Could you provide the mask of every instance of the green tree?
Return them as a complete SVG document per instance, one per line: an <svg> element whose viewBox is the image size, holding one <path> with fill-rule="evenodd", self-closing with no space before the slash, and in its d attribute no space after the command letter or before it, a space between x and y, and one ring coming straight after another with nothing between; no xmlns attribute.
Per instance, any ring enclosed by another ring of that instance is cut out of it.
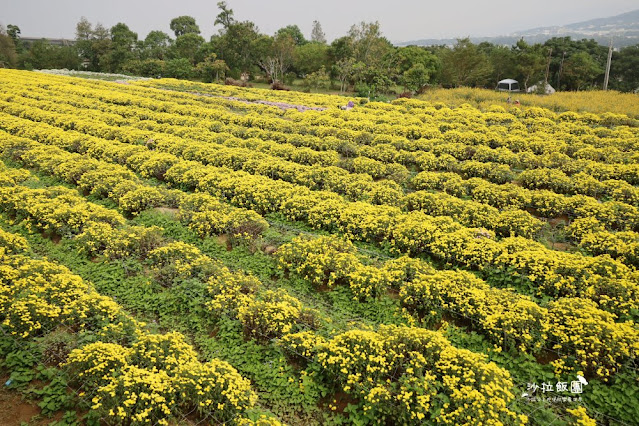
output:
<svg viewBox="0 0 639 426"><path fill-rule="evenodd" d="M12 38L7 34L2 26L0 26L0 68L12 68L16 66L18 58L15 45Z"/></svg>
<svg viewBox="0 0 639 426"><path fill-rule="evenodd" d="M211 44L220 59L225 61L234 76L238 76L244 72L251 72L257 70L259 60L267 56L272 45L272 38L261 35L256 25L250 21L237 21L234 16L233 10L228 8L226 2L222 1L217 4L220 11L215 20L215 24L222 26L218 35L211 37Z"/></svg>
<svg viewBox="0 0 639 426"><path fill-rule="evenodd" d="M569 37L555 37L545 41L544 46L548 48L552 48L552 56L550 66L549 81L554 85L557 90L568 89L572 89L563 78L564 65L566 60L575 54L581 52L586 52L598 63L601 68L605 68L607 59L608 49L606 46L602 46L592 39L573 40ZM603 77L600 77L597 82L603 84Z"/></svg>
<svg viewBox="0 0 639 426"><path fill-rule="evenodd" d="M200 34L200 30L194 18L190 16L180 16L171 20L170 24L170 28L174 33L176 38L189 33Z"/></svg>
<svg viewBox="0 0 639 426"><path fill-rule="evenodd" d="M317 42L311 42L300 46L296 46L294 57L294 67L298 74L305 75L318 71L322 67L327 65L328 61L328 52L329 48L326 44L322 44Z"/></svg>
<svg viewBox="0 0 639 426"><path fill-rule="evenodd" d="M126 62L122 67L124 71L132 74L147 77L160 77L165 74L165 63L163 60L155 59L148 59L142 60L137 59Z"/></svg>
<svg viewBox="0 0 639 426"><path fill-rule="evenodd" d="M236 75L242 72L250 72L256 65L257 60L264 55L263 48L264 46L257 28L253 22L247 21L242 22L234 22L228 27L220 30L220 35L212 38L211 42L220 59L224 60L232 71L236 71Z"/></svg>
<svg viewBox="0 0 639 426"><path fill-rule="evenodd" d="M328 54L329 62L335 64L342 60L353 58L354 54L354 49L353 42L352 38L348 36L344 36L334 40L331 44L328 50Z"/></svg>
<svg viewBox="0 0 639 426"><path fill-rule="evenodd" d="M11 37L11 38L16 44L19 39L19 37L21 33L21 31L19 27L15 25L9 24L6 29L6 34Z"/></svg>
<svg viewBox="0 0 639 426"><path fill-rule="evenodd" d="M184 58L188 60L194 65L196 61L196 55L205 41L200 35L193 33L187 33L177 37L172 48L172 54L173 58Z"/></svg>
<svg viewBox="0 0 639 426"><path fill-rule="evenodd" d="M216 59L216 54L211 54L205 58L205 60L197 64L196 71L198 74L205 82L210 83L214 81L218 81L224 78L229 69L225 62L222 60Z"/></svg>
<svg viewBox="0 0 639 426"><path fill-rule="evenodd" d="M426 70L432 70L431 73L434 73L439 66L439 61L436 55L435 55L425 48L417 46L408 46L399 48L396 53L397 58L398 72L402 74L417 64L422 64Z"/></svg>
<svg viewBox="0 0 639 426"><path fill-rule="evenodd" d="M486 84L488 78L492 72L492 67L488 59L487 55L479 50L478 46L472 43L468 37L463 39L458 39L456 45L451 49L445 49L441 50L442 71L441 73L442 83L448 86L458 87L463 86L482 86Z"/></svg>
<svg viewBox="0 0 639 426"><path fill-rule="evenodd" d="M300 29L297 25L289 25L279 29L275 34L274 38L280 38L286 36L288 36L292 38L296 46L300 46L308 43Z"/></svg>
<svg viewBox="0 0 639 426"><path fill-rule="evenodd" d="M203 42L199 47L195 54L195 62L196 64L200 62L205 61L208 56L212 55L217 55L215 51L215 47L213 43L209 42Z"/></svg>
<svg viewBox="0 0 639 426"><path fill-rule="evenodd" d="M217 2L217 6L220 12L216 17L215 22L214 20L214 25L222 25L223 29L227 29L235 23L234 14L233 10L229 9L225 1Z"/></svg>
<svg viewBox="0 0 639 426"><path fill-rule="evenodd" d="M426 69L422 63L417 63L407 70L402 74L402 82L405 88L412 91L418 91L428 83L430 79L431 73L430 71Z"/></svg>
<svg viewBox="0 0 639 426"><path fill-rule="evenodd" d="M46 69L55 68L55 48L45 39L41 39L33 42L28 52L28 63L35 69Z"/></svg>
<svg viewBox="0 0 639 426"><path fill-rule="evenodd" d="M393 82L391 78L386 71L378 67L369 65L362 62L357 62L354 67L355 86L355 90L358 96L369 97L375 97L382 93L386 93L389 89Z"/></svg>
<svg viewBox="0 0 639 426"><path fill-rule="evenodd" d="M610 82L610 86L618 90L625 91L635 91L639 89L639 44L635 45L622 48L619 52L613 52Z"/></svg>
<svg viewBox="0 0 639 426"><path fill-rule="evenodd" d="M379 22L370 23L362 22L359 24L353 25L349 31L348 36L351 40L353 51L353 55L356 60L364 63L372 65L383 60L388 53L392 48L392 44L381 35Z"/></svg>
<svg viewBox="0 0 639 426"><path fill-rule="evenodd" d="M127 25L123 23L118 23L110 28L111 43L109 55L109 71L114 72L121 71L122 64L134 58L134 50L136 47L138 37L137 33L131 31Z"/></svg>
<svg viewBox="0 0 639 426"><path fill-rule="evenodd" d="M303 86L309 89L327 89L330 85L330 76L326 71L323 65L318 71L310 73L304 78L303 82Z"/></svg>
<svg viewBox="0 0 639 426"><path fill-rule="evenodd" d="M156 59L147 59L141 62L141 72L143 76L150 77L162 77L165 73L165 65L166 67L165 61Z"/></svg>
<svg viewBox="0 0 639 426"><path fill-rule="evenodd" d="M587 87L588 86L593 86L596 79L603 73L603 69L599 65L587 52L580 52L573 55L565 61L564 68L564 78L570 87L578 91Z"/></svg>
<svg viewBox="0 0 639 426"><path fill-rule="evenodd" d="M109 54L112 48L112 42L109 29L105 28L102 24L98 23L93 27L91 23L83 16L76 26L76 47L80 56L89 61L89 69L94 71L109 70L111 66L111 58Z"/></svg>
<svg viewBox="0 0 639 426"><path fill-rule="evenodd" d="M64 68L69 69L76 70L80 68L81 62L78 52L75 46L59 46L55 48L54 55L54 68Z"/></svg>
<svg viewBox="0 0 639 426"><path fill-rule="evenodd" d="M75 45L78 50L79 55L83 58L88 60L93 63L95 54L93 50L93 44L92 40L93 36L93 29L92 24L88 21L86 17L82 17L76 25L76 35L75 39L76 43Z"/></svg>
<svg viewBox="0 0 639 426"><path fill-rule="evenodd" d="M274 82L281 81L288 70L293 64L295 49L295 42L291 36L284 33L272 39L265 37L262 38L263 43L261 43L263 54L258 60L258 64L270 80Z"/></svg>
<svg viewBox="0 0 639 426"><path fill-rule="evenodd" d="M540 44L530 45L521 38L513 48L515 59L517 64L518 80L523 83L524 89L527 90L528 86L543 80L544 73L547 62L548 48Z"/></svg>
<svg viewBox="0 0 639 426"><path fill-rule="evenodd" d="M111 39L115 48L123 48L128 50L132 50L134 48L137 41L138 37L137 33L131 31L127 25L123 23L116 23L110 30Z"/></svg>
<svg viewBox="0 0 639 426"><path fill-rule="evenodd" d="M340 94L344 93L348 87L348 83L356 71L356 64L354 58L345 58L338 60L333 67L333 71L340 83Z"/></svg>
<svg viewBox="0 0 639 426"><path fill-rule="evenodd" d="M500 80L507 78L514 78L518 77L517 63L516 60L515 55L511 47L497 45L487 42L478 43L478 49L487 56L492 67L492 72L489 78L489 82L490 86L495 87Z"/></svg>
<svg viewBox="0 0 639 426"><path fill-rule="evenodd" d="M359 87L360 94L365 92L374 97L378 92L386 91L391 84L396 72L396 50L388 40L382 36L379 22L370 23L362 22L352 26L345 41L339 41L340 45L334 46L341 48L345 53L350 51L350 55L355 61L354 70L351 76L352 82Z"/></svg>
<svg viewBox="0 0 639 426"><path fill-rule="evenodd" d="M167 77L179 79L187 79L191 77L194 71L193 67L191 63L188 59L184 58L177 58L166 61L165 66L165 72Z"/></svg>
<svg viewBox="0 0 639 426"><path fill-rule="evenodd" d="M24 50L20 38L21 31L19 27L17 25L9 24L8 26L7 24L6 34L13 40L17 53L19 53Z"/></svg>
<svg viewBox="0 0 639 426"><path fill-rule="evenodd" d="M150 59L165 59L166 56L173 42L169 35L161 31L156 30L148 33L144 41L142 57Z"/></svg>

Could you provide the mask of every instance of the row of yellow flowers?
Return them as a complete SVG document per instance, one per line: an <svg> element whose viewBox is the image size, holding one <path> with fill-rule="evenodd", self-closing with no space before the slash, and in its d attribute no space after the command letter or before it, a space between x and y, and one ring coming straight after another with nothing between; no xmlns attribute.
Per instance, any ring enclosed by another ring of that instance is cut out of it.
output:
<svg viewBox="0 0 639 426"><path fill-rule="evenodd" d="M571 219L594 217L598 220L609 230L639 230L639 208L617 201L600 202L595 198L582 195L568 196L541 189L532 190L510 183L498 185L479 178L464 179L455 173L421 172L412 179L411 185L418 190L442 191L456 197L468 197L480 203L507 210L514 209L520 210L533 209L540 216L548 218L555 218L564 216Z"/></svg>
<svg viewBox="0 0 639 426"><path fill-rule="evenodd" d="M397 193L395 192L394 194L391 187L386 186L385 191L383 196L380 197L379 190L375 196L375 201L383 201L378 199L382 198L385 200L390 199L397 199L393 196ZM632 200L632 195L628 195L627 187L620 190L610 189L619 192L619 198L626 199L630 196ZM594 208L599 208L598 203L592 202L588 204ZM584 180L584 184L586 188L592 187ZM634 188L630 187L630 194L634 193L633 192ZM478 225L475 223L466 223L474 226ZM512 230L506 227L505 232ZM629 210L626 206L624 210ZM531 218L528 218L529 223ZM517 227L515 224L515 230ZM357 185L352 185L355 187ZM471 209L472 212L474 209Z"/></svg>
<svg viewBox="0 0 639 426"><path fill-rule="evenodd" d="M363 155L386 159L390 156L405 164L414 164L424 167L433 167L429 157L423 158L423 151L433 151L439 155L448 154L459 160L475 159L481 162L490 161L518 168L540 167L557 168L569 175L579 171L588 173L591 178L596 180L625 179L632 183L637 183L638 168L635 160L628 164L603 164L590 158L605 157L607 161L622 163L630 161L633 153L623 153L613 146L602 150L589 146L579 149L572 144L570 146L575 152L576 159L558 152L552 152L547 155L539 156L527 151L516 154L505 148L492 149L486 146L469 147L477 142L465 139L469 134L472 138L474 133L461 133L452 131L445 134L444 140L438 139L421 139L422 143L411 147L413 151L418 149L419 153L396 150L397 142L387 143L376 138L372 147L364 146L353 147ZM286 140L287 136L264 132L253 126L247 134L246 127L256 125L252 122L243 126L231 125L224 129L242 138L253 137L256 133L272 145L272 140ZM99 107L94 100L81 102L81 107L108 109L128 117L148 116L149 110L139 112L131 111L134 105L118 106L117 97L108 100L117 104ZM198 126L200 120L190 120L184 116L185 111L179 111L179 114L151 113L151 117L164 123L188 122L192 126ZM508 167L493 176L486 171L478 171L469 166L460 170L466 173L483 173L485 177L500 180L507 179L513 175ZM216 111L218 121L213 127L219 129L219 120L230 122L237 118L237 114ZM378 172L386 176L394 175L389 171L385 171L383 165L377 165ZM335 139L335 148L350 149L343 146L343 141ZM327 139L326 136L317 142L322 149L326 146ZM370 139L362 136L355 139L359 142L370 143ZM606 188L600 185L599 190L587 189L596 193L605 192ZM583 189L576 183L570 190L579 192ZM548 141L537 141L537 145L544 147L548 145ZM63 100L73 96L65 89ZM286 155L295 156L292 150L286 149ZM295 135L295 143L299 144L299 138L305 135ZM336 157L332 156L325 160L336 161ZM504 168L504 165L493 164L494 167ZM144 97L138 103L146 104ZM35 93L28 96L42 97ZM143 126L150 125L147 119ZM557 188L567 190L558 184ZM210 133L205 128L204 133ZM86 92L79 92L86 96ZM77 105L76 101L69 101ZM441 163L435 160L434 164ZM181 118L176 119L175 114Z"/></svg>
<svg viewBox="0 0 639 426"><path fill-rule="evenodd" d="M415 327L380 326L378 330L350 330L325 339L312 332L305 332L290 334L283 337L281 344L297 362L313 361L323 366L323 372L338 390L347 394L363 405L364 416L370 423L379 421L401 424L439 423L459 425L482 424L507 425L526 424L529 418L509 408L514 396L511 390L513 386L509 373L486 360L486 356L454 347L439 333Z"/></svg>
<svg viewBox="0 0 639 426"><path fill-rule="evenodd" d="M485 334L502 347L537 354L546 351L556 351L561 357L554 363L558 375L564 369L587 370L589 375L607 378L615 373L622 365L635 359L639 351L639 332L632 321L617 323L615 315L601 310L593 301L577 298L559 298L542 307L529 297L510 290L493 288L471 273L463 271L437 271L422 261L406 258L392 260L380 265L364 265L351 242L332 236L315 238L299 237L281 247L277 253L280 266L301 276L317 286L349 285L356 297L374 296L393 288L399 290L399 297L403 306L418 318L428 317L430 321L438 321L443 313L448 313L463 319L471 319Z"/></svg>
<svg viewBox="0 0 639 426"><path fill-rule="evenodd" d="M35 260L24 254L28 249L28 243L21 237L0 230L0 311L1 327L19 339L29 339L47 334L64 327L79 333L91 333L97 341L73 350L62 367L68 372L72 382L79 387L79 396L90 402L91 410L95 410L110 423L147 424L169 424L169 420L180 419L195 410L204 418L209 417L218 421L240 423L244 413L256 403L257 396L251 389L250 382L240 376L234 368L226 362L213 360L202 364L194 351L179 332L159 335L146 332L144 324L133 319L111 298L99 295L89 284L63 266L44 260Z"/></svg>
<svg viewBox="0 0 639 426"><path fill-rule="evenodd" d="M551 251L531 241L525 242L523 251L520 243L514 244L506 240L499 242L494 240L493 236L471 228L465 228L446 218L432 218L420 212L403 213L397 208L344 201L333 195L271 180L267 178L182 160L167 154L156 154L143 147L105 141L85 136L79 143L73 132L44 132L37 134L40 139L49 139L82 148L83 152L95 153L104 158L128 163L128 158L137 156L142 163L135 168L149 175L157 174L158 163L164 180L228 199L235 204L262 212L281 211L292 219L305 220L314 226L342 232L350 237L371 241L389 241L400 251L416 253L430 253L447 261L473 267L498 267L509 273L522 273L539 286L539 290L557 296L587 295L600 303L602 308L619 314L630 313L636 298L636 274L619 262L604 258L591 258ZM603 264L616 265L614 274L601 273ZM30 135L36 130L32 127L24 127L21 131ZM157 163L158 156L168 161Z"/></svg>
<svg viewBox="0 0 639 426"><path fill-rule="evenodd" d="M195 353L179 334L148 335L138 326L135 332L129 331L132 343L104 339L75 350L70 355L66 365L82 385L82 390L92 402L92 408L116 419L131 419L136 424L159 422L164 425L167 418L178 416L189 407L220 421L233 419L256 401L247 381L241 378L228 364L214 360L204 364L199 363ZM148 252L154 272L175 277L208 276L211 299L208 306L219 315L225 313L235 315L252 338L261 339L285 336L296 331L295 324L299 323L312 328L314 313L281 290L256 293L261 284L249 275L231 272L189 245L181 242L172 242ZM460 381L465 371L485 369L498 376L492 381L502 387L496 395L481 382L469 381L467 385L473 396L472 406L464 398L451 402L450 421L472 414L495 419L523 418L508 410L493 411L494 406L486 401L493 397L504 408L513 397L508 373L485 360L483 356L455 349L440 335L429 332L420 339L438 339L439 345L429 349L417 347L403 355L409 363L416 363L416 370L404 372L404 380L371 384L368 380L360 385L380 390L386 387L391 390L407 380L416 389L431 385L423 380L420 371L439 364L433 359L424 359L432 350L459 353L443 375ZM404 419L421 419L434 415L427 400L408 398L399 405L394 401L372 399L366 403L367 408L381 413L394 406L394 411ZM403 339L424 332L416 327L385 331L388 338ZM42 315L61 320L55 312L45 310ZM38 330L52 330L56 325L47 323ZM62 291L48 291L55 297L66 297ZM55 287L56 281L47 276L45 280ZM75 306L66 299L65 309ZM11 304L20 312L19 305L15 301ZM337 384L342 383L342 378L333 378ZM333 370L321 362L323 369ZM452 388L441 393L448 396ZM32 272L21 266L20 271Z"/></svg>
<svg viewBox="0 0 639 426"><path fill-rule="evenodd" d="M453 216L467 226L478 226L499 229L500 235L509 235L513 233L530 237L534 235L541 227L541 223L526 212L505 212L501 213L487 206L483 206L468 202L454 201L447 197L422 194L418 198L417 194L410 194L403 200L399 200L400 205L406 204L409 209L421 208L431 214ZM248 168L249 171L273 175L274 171L278 174L274 177L282 177L286 180L304 184L312 188L319 186L319 182L308 180L309 173L303 170L298 170L285 166L286 162L282 161L283 169L278 170L276 164L272 162L261 162L249 153L227 149L228 154L216 149L209 151L203 148L196 142L190 142L161 139L162 135L155 134L152 145L158 148L165 149L177 154L187 152L191 153L189 158L202 159L207 162L213 162L217 165L229 165L236 168ZM391 203L396 202L400 196L401 191L388 185L379 185L380 189L374 188L374 201ZM422 188L424 177L429 174L441 178L447 175L428 172L423 172L414 179L413 184ZM118 138L131 141L148 137L148 135L128 134L123 131L118 131ZM602 210L609 206L592 200L589 205ZM336 184L331 186L344 185L343 181L336 176L330 180ZM320 168L314 176L326 178L325 174ZM437 205L430 204L434 197L442 201ZM267 168L255 169L258 164L268 164ZM350 191L346 188L332 188L339 192ZM65 121L68 127L69 120L74 124L74 116ZM91 133L103 134L94 128ZM155 173L162 173L167 166ZM429 202L422 202L425 196ZM584 209L583 204L579 202L580 208ZM9 122L5 123L5 127L10 126ZM352 182L353 186L358 186L356 182ZM46 121L55 121L53 118ZM380 193L382 187L384 192Z"/></svg>
<svg viewBox="0 0 639 426"><path fill-rule="evenodd" d="M477 132L474 128L473 133L469 131L463 134L448 131L445 136L444 145L448 142L464 142L450 144L449 149L444 149L445 152L449 152L458 159L468 159L468 155L475 156L474 150L478 148L477 158L485 160L492 157L493 161L522 165L527 168L535 164L535 167L563 167L566 173L571 174L576 170L586 170L590 173L594 174L597 179L604 180L612 178L621 179L630 179L636 181L637 169L636 164L603 164L590 160L590 156L596 156L597 148L589 147L581 149L573 143L569 144L570 149L580 153L576 161L567 161L568 157L557 152L552 152L553 155L537 158L533 153L529 152L524 153L520 161L515 160L519 156L511 152L509 156L504 150L495 150L485 147L488 151L481 150L482 146L467 150L467 144L474 144L478 142L459 139L463 136L471 136ZM167 101L163 101L164 107L156 105L149 107L148 100L140 95L138 101L127 98L126 106L131 107L137 103L142 104L147 108L155 110L172 110L172 107L181 108L169 121L176 123L175 115L179 115L178 122L188 119L183 115L188 114L199 116L192 111L198 111L199 108L186 109L175 103L173 98L173 105ZM622 153L615 147L610 146L598 156L606 156L608 161L619 162L629 162L628 153ZM245 116L241 116L225 111L215 110L216 120L214 127L218 128L220 121L233 122L238 120L245 120ZM246 137L246 127L251 127L249 135L261 131L255 128L257 123L245 121L244 126L234 126L235 130L240 130L239 137ZM109 108L117 108L119 97L110 92L106 94L100 94L100 98L113 103ZM422 151L432 149L433 143L437 147L442 141L422 139L425 145L412 148ZM552 144L547 141L536 141L537 149ZM266 140L282 140L275 134L266 134ZM119 113L131 117L133 112L123 113L128 108L120 108ZM92 107L88 99L82 107L96 108L94 100ZM413 157L409 151L399 155L405 161L405 157ZM389 149L393 150L393 145L397 145L397 140L392 144L381 144ZM71 96L66 86L63 99ZM623 141L616 141L615 146L621 146ZM634 140L632 132L627 140ZM73 88L71 92L79 90L73 86L67 85ZM78 92L86 97L88 92ZM53 91L53 88L47 85L47 90ZM202 112L202 117L208 117L205 112ZM368 137L364 137L364 142L369 142ZM305 135L295 135L296 139ZM436 135L430 135L429 138L436 138ZM146 116L145 112L140 115ZM595 153L591 152L594 148ZM630 152L631 156L635 153Z"/></svg>
<svg viewBox="0 0 639 426"><path fill-rule="evenodd" d="M6 213L18 220L22 220L39 230L76 238L81 248L93 256L104 255L113 258L136 256L146 260L154 279L162 285L170 286L177 280L196 278L206 282L211 279L210 290L213 301L211 305L218 314L229 313L227 307L220 300L229 291L225 280L219 281L219 277L226 275L236 280L243 280L244 274L231 272L220 263L205 255L195 246L178 241L167 242L160 227L129 226L120 214L87 201L73 190L61 187L49 187L42 189L32 189L15 183L0 188L0 205ZM315 312L302 306L301 302L281 291L267 292L258 296L236 300L236 315L245 327L248 334L258 338L266 336L275 337L290 331L296 323L315 323ZM277 311L285 311L286 315L280 315ZM255 287L251 294L255 293L259 287Z"/></svg>

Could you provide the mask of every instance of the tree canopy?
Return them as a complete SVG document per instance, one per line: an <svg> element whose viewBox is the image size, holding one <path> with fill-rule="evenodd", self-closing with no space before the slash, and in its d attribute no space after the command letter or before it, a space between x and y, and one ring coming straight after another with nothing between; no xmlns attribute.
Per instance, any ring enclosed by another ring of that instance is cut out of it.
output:
<svg viewBox="0 0 639 426"><path fill-rule="evenodd" d="M384 35L379 23L362 21L351 26L347 33L327 43L326 36L319 21L313 21L308 38L296 23L284 26L271 35L262 33L254 22L237 19L234 12L224 0L217 3L218 14L207 24L217 26L217 33L208 40L203 38L195 18L187 15L175 17L170 22L171 35L159 30L150 31L143 39L122 21L109 28L81 17L75 28L75 46L57 46L44 41L22 43L20 28L12 23L0 32L0 66L26 68L85 68L92 71L129 72L149 76L179 76L183 78L200 78L210 82L228 76L237 78L244 73L273 82L296 80L309 89L325 88L327 77L331 89L342 92L350 90L366 96L392 91L406 90L417 92L429 85L483 87L494 88L500 79L515 78L524 89L545 80L559 90L583 90L602 87L608 49L593 40L573 40L569 37L554 37L543 43L529 43L521 39L511 47L485 42L474 44L469 38L459 39L454 46L393 46ZM633 91L639 87L639 45L614 51L609 86L612 90Z"/></svg>
<svg viewBox="0 0 639 426"><path fill-rule="evenodd" d="M179 37L183 35L191 33L196 34L200 34L200 29L196 22L195 18L188 16L182 16L172 19L170 25L170 29L175 33L175 37Z"/></svg>

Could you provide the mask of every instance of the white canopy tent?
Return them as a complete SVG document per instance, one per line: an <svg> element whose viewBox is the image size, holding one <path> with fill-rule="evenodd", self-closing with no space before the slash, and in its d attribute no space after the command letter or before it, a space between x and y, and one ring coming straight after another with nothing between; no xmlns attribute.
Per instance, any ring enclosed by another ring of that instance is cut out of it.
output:
<svg viewBox="0 0 639 426"><path fill-rule="evenodd" d="M504 79L500 81L499 80L497 87L498 92L499 91L518 92L520 91L519 82L513 79Z"/></svg>

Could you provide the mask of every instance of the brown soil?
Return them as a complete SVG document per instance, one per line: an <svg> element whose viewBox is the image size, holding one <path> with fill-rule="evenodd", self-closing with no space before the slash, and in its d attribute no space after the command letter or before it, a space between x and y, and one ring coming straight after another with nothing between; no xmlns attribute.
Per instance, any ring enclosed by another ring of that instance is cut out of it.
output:
<svg viewBox="0 0 639 426"><path fill-rule="evenodd" d="M331 404L335 405L338 408L334 411L338 413L343 413L345 408L347 407L349 403L356 404L358 401L349 395L344 392L340 391L335 393L332 397L325 398L326 405Z"/></svg>
<svg viewBox="0 0 639 426"><path fill-rule="evenodd" d="M543 218L536 209L535 209L531 207L526 207L524 210L539 219L543 219Z"/></svg>
<svg viewBox="0 0 639 426"><path fill-rule="evenodd" d="M560 358L558 354L558 353L550 351L545 351L536 357L536 361L540 364L545 365L550 363L550 362L558 360Z"/></svg>
<svg viewBox="0 0 639 426"><path fill-rule="evenodd" d="M277 247L270 245L269 245L264 248L264 253L268 255L272 255L273 254L277 251Z"/></svg>
<svg viewBox="0 0 639 426"><path fill-rule="evenodd" d="M467 328L472 331L473 326L473 322L469 318L461 317L457 317L452 315L448 312L444 312L442 315L442 320L455 325L459 327Z"/></svg>
<svg viewBox="0 0 639 426"><path fill-rule="evenodd" d="M224 234L217 236L216 239L219 244L225 246L227 251L231 251L232 249L231 242L230 244L229 238L227 234Z"/></svg>
<svg viewBox="0 0 639 426"><path fill-rule="evenodd" d="M49 234L45 232L41 232L41 234L42 238L49 239L55 244L59 244L59 243L61 240L61 236L57 234Z"/></svg>
<svg viewBox="0 0 639 426"><path fill-rule="evenodd" d="M552 244L552 248L555 250L562 251L569 251L569 249L573 246L569 243L562 243L558 242Z"/></svg>
<svg viewBox="0 0 639 426"><path fill-rule="evenodd" d="M560 224L566 225L570 222L570 218L566 215L562 215L555 218L548 219L548 223L553 226L556 226Z"/></svg>
<svg viewBox="0 0 639 426"><path fill-rule="evenodd" d="M392 299L399 299L399 290L395 288L390 287L387 291L387 295Z"/></svg>
<svg viewBox="0 0 639 426"><path fill-rule="evenodd" d="M154 209L154 210L160 213L166 214L170 216L176 216L179 211L179 209L177 208L165 207L158 207Z"/></svg>
<svg viewBox="0 0 639 426"><path fill-rule="evenodd" d="M7 378L2 378L2 386L0 389L0 426L17 426L24 422L29 422L34 417L40 415L40 408L36 405L27 401L24 401L17 392L9 390L3 385Z"/></svg>

